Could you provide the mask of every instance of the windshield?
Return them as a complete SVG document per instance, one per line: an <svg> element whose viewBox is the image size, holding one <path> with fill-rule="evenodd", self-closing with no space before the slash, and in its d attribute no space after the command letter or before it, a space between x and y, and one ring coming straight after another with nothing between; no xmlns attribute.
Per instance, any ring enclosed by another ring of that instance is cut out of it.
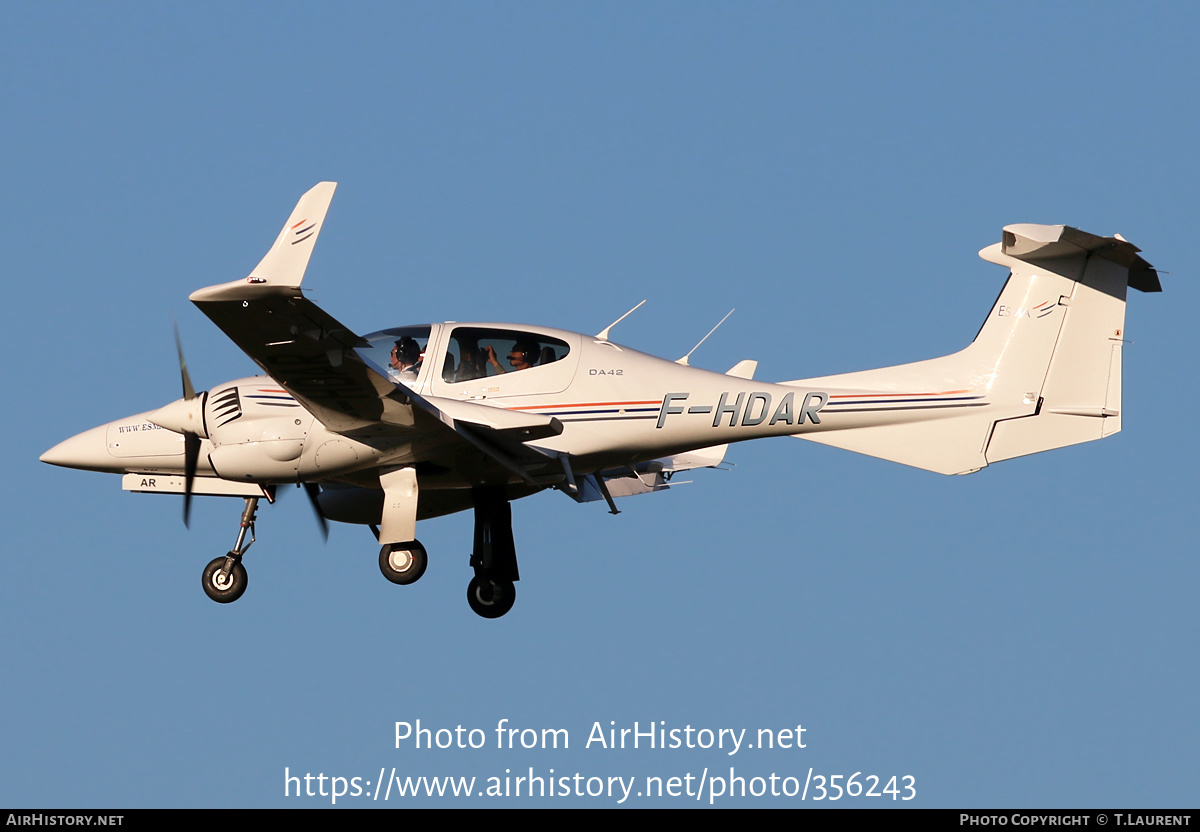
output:
<svg viewBox="0 0 1200 832"><path fill-rule="evenodd" d="M417 379L423 364L431 330L431 325L392 328L378 331L364 336L365 345L357 347L355 351L369 366L393 381L413 382Z"/></svg>

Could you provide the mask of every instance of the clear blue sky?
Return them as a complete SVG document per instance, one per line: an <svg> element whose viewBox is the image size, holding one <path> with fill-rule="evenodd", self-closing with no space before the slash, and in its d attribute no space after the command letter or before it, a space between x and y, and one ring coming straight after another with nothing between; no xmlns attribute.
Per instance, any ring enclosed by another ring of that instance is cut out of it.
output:
<svg viewBox="0 0 1200 832"><path fill-rule="evenodd" d="M6 599L2 607L0 806L328 806L328 799L284 799L284 771L376 780L381 768L411 775L516 776L709 776L914 775L918 807L1195 807L1197 798L1195 469L1196 279L1198 12L1192 4L728 3L3 4L0 8L3 303ZM267 249L298 195L324 178L341 183L305 283L328 312L361 331L424 321L496 319L596 332L644 297L649 303L614 331L617 341L675 359L732 307L738 311L692 358L712 370L754 357L765 380L800 378L934 357L965 346L999 290L1004 271L975 257L1010 222L1065 223L1130 239L1163 271L1163 295L1134 295L1129 306L1122 434L952 479L785 438L732 448L733 472L704 471L668 493L625 501L620 517L549 492L513 505L522 579L515 611L500 621L481 621L465 605L472 520L466 513L421 524L432 563L419 585L395 588L378 575L375 541L363 527L337 526L323 545L301 493L261 510L246 597L223 608L200 592L201 568L233 544L240 502L198 498L187 532L177 499L121 493L118 478L40 465L40 452L84 428L164 404L180 395L170 325L177 319L198 389L252 373L253 365L186 300L193 289L244 276ZM805 728L803 750L585 749L592 724L662 722L669 728ZM395 721L486 730L488 749L395 749ZM514 727L568 729L570 749L496 751L494 728L502 718ZM534 805L612 806L605 797L533 800ZM430 805L517 806L475 798Z"/></svg>

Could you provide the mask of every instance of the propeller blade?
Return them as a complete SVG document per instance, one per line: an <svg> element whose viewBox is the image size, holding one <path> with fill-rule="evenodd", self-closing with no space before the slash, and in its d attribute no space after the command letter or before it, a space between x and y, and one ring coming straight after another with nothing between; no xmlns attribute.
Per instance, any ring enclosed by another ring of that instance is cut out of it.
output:
<svg viewBox="0 0 1200 832"><path fill-rule="evenodd" d="M184 434L185 446L185 488L183 514L185 527L189 527L190 517L190 509L192 497L192 492L201 446L201 438L196 434L188 432Z"/></svg>
<svg viewBox="0 0 1200 832"><path fill-rule="evenodd" d="M183 390L183 397L189 400L195 398L196 394L189 375L182 349L180 336L177 324L174 324L174 332L180 366Z"/></svg>
<svg viewBox="0 0 1200 832"><path fill-rule="evenodd" d="M321 511L318 498L320 491L318 483L304 483L304 488L313 509L316 515L321 531L323 539L327 541L328 537L328 522Z"/></svg>
<svg viewBox="0 0 1200 832"><path fill-rule="evenodd" d="M201 439L199 434L184 430L183 434L185 442L185 487L183 513L184 527L190 527L190 512L192 493L201 447ZM173 324L175 341L179 360L184 400L193 402L197 397L187 369L177 323Z"/></svg>

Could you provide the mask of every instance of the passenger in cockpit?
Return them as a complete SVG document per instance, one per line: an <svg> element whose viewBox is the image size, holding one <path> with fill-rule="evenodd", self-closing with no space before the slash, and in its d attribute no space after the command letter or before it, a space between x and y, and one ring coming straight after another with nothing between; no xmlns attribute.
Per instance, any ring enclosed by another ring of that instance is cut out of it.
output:
<svg viewBox="0 0 1200 832"><path fill-rule="evenodd" d="M460 343L460 361L451 381L456 382L468 381L485 377L487 373L486 366L486 361L483 354L475 343Z"/></svg>
<svg viewBox="0 0 1200 832"><path fill-rule="evenodd" d="M514 370L518 371L531 368L537 363L540 351L536 344L528 342L516 342L509 351L508 359ZM492 346L486 347L487 361L495 370L498 375L508 372L501 365Z"/></svg>

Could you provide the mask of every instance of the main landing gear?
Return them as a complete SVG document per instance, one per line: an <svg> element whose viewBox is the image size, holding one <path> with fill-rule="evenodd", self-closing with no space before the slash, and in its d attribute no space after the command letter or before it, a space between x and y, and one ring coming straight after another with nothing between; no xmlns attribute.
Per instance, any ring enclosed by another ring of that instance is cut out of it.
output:
<svg viewBox="0 0 1200 832"><path fill-rule="evenodd" d="M511 610L516 600L515 583L519 578L512 528L511 507L502 489L476 489L473 493L475 519L474 546L470 561L475 573L467 588L467 603L476 614L489 619L499 618Z"/></svg>
<svg viewBox="0 0 1200 832"><path fill-rule="evenodd" d="M516 593L515 584L511 581L474 577L469 583L467 590L467 600L472 610L479 616L489 619L499 618L511 610L515 602Z"/></svg>
<svg viewBox="0 0 1200 832"><path fill-rule="evenodd" d="M239 599L244 593L248 584L248 575L241 561L242 556L255 541L254 524L259 497L247 497L235 546L226 555L214 559L205 567L202 578L203 589L210 599L219 603L231 603ZM250 542L244 541L248 531L250 535Z"/></svg>
<svg viewBox="0 0 1200 832"><path fill-rule="evenodd" d="M379 557L379 567L384 577L391 582L400 585L414 584L424 573L428 562L427 552L419 541L414 540L404 543L385 544L382 548Z"/></svg>
<svg viewBox="0 0 1200 832"><path fill-rule="evenodd" d="M512 528L511 507L503 489L475 489L472 493L475 514L474 545L470 561L474 574L467 588L467 598L470 608L481 617L493 619L503 616L512 609L516 596L515 583L519 578ZM380 572L391 582L403 585L414 583L424 574L428 561L427 551L417 540L384 544L379 555Z"/></svg>

